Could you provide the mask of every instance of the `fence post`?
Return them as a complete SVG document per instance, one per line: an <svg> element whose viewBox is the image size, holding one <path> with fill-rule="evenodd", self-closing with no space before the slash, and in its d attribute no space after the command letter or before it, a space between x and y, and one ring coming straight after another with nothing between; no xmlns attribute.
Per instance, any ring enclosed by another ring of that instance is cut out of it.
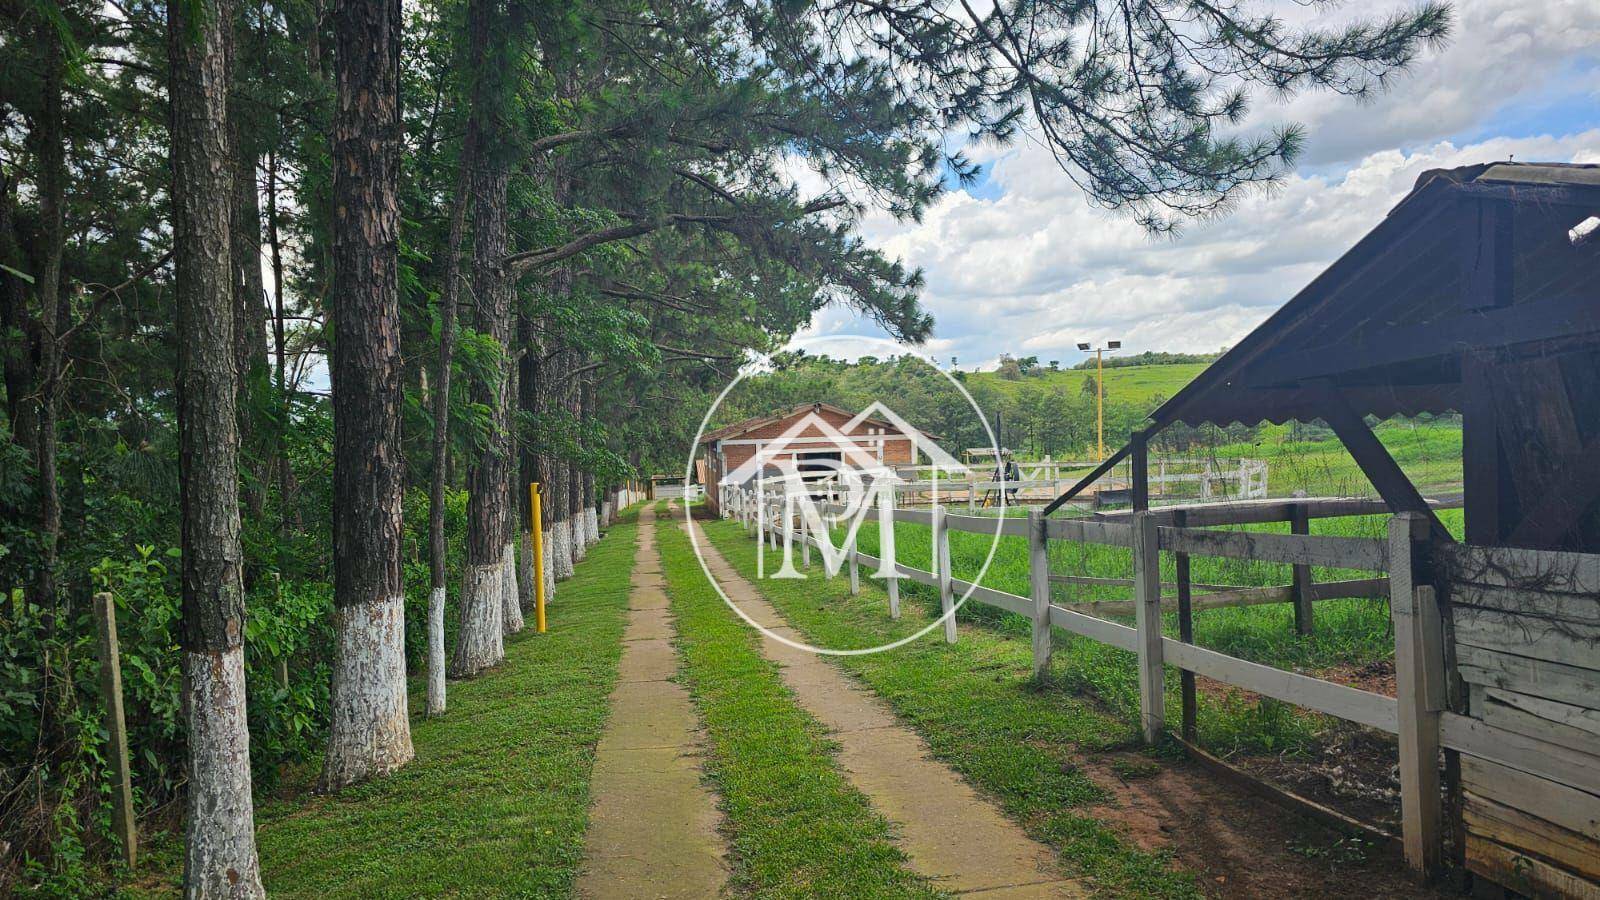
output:
<svg viewBox="0 0 1600 900"><path fill-rule="evenodd" d="M852 596L859 594L860 587L859 580L859 570L858 551L856 543L852 540L848 554L850 592Z"/></svg>
<svg viewBox="0 0 1600 900"><path fill-rule="evenodd" d="M811 544L809 534L809 525L803 510L797 510L797 529L798 537L801 547L802 567L809 569L811 564Z"/></svg>
<svg viewBox="0 0 1600 900"><path fill-rule="evenodd" d="M1192 589L1190 556L1186 553L1179 552L1174 555L1180 640L1188 644L1193 642ZM1181 732L1183 739L1193 742L1197 739L1197 704L1195 674L1185 669L1180 671L1181 711L1182 719ZM1178 528L1187 527L1187 513L1181 509L1173 511L1173 525Z"/></svg>
<svg viewBox="0 0 1600 900"><path fill-rule="evenodd" d="M932 509L932 516L935 572L939 593L941 616L945 616L943 624L944 637L947 643L954 644L958 638L955 619L953 612L954 602L950 560L949 535L944 506L935 505Z"/></svg>
<svg viewBox="0 0 1600 900"><path fill-rule="evenodd" d="M1050 562L1048 550L1047 521L1038 508L1029 508L1028 515L1030 589L1033 603L1032 640L1032 675L1040 679L1048 673L1053 645L1050 618Z"/></svg>
<svg viewBox="0 0 1600 900"><path fill-rule="evenodd" d="M879 556L882 561L888 564L889 578L886 586L888 597L890 619L898 619L900 615L898 560L896 545L896 527L895 512L897 501L896 488L892 483L887 486L884 500L880 502Z"/></svg>
<svg viewBox="0 0 1600 900"><path fill-rule="evenodd" d="M137 838L131 790L131 779L120 670L119 645L116 626L115 605L111 593L94 594L93 603L98 633L98 652L100 663L100 685L105 703L112 779L113 828L121 845L123 859L129 867L135 866L137 854Z"/></svg>
<svg viewBox="0 0 1600 900"><path fill-rule="evenodd" d="M1430 535L1429 518L1413 511L1395 514L1389 528L1390 606L1396 645L1395 661L1397 694L1403 845L1408 866L1430 879L1439 873L1442 857L1442 799L1438 764L1440 752L1439 714L1445 705L1442 625L1433 588L1415 584L1415 542Z"/></svg>
<svg viewBox="0 0 1600 900"><path fill-rule="evenodd" d="M1141 721L1143 738L1147 744L1156 744L1164 728L1164 667L1163 662L1159 551L1157 520L1149 510L1139 510L1133 516L1133 556Z"/></svg>
<svg viewBox="0 0 1600 900"><path fill-rule="evenodd" d="M1314 629L1314 613L1311 589L1312 579L1311 565L1297 564L1293 566L1292 589L1296 633L1302 635L1310 635ZM1293 503L1289 506L1291 533L1298 535L1309 535L1309 513L1306 505L1302 503Z"/></svg>

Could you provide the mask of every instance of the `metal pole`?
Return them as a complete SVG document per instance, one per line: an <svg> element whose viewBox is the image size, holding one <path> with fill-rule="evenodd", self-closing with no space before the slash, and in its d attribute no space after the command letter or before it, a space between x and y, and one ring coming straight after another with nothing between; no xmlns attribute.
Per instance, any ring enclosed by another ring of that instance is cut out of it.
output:
<svg viewBox="0 0 1600 900"><path fill-rule="evenodd" d="M1098 457L1101 462L1105 459L1104 442L1103 438L1104 432L1103 409L1104 394L1103 373L1103 349L1096 350L1097 362L1097 433Z"/></svg>
<svg viewBox="0 0 1600 900"><path fill-rule="evenodd" d="M530 516L535 592L535 611L536 633L546 633L546 603L544 569L544 551L542 537L542 514L540 485L535 482L530 484Z"/></svg>

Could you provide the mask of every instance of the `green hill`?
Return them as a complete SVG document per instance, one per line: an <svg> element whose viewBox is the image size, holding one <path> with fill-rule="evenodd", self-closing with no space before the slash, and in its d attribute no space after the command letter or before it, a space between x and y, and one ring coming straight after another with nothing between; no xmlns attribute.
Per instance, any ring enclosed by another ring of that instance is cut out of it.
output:
<svg viewBox="0 0 1600 900"><path fill-rule="evenodd" d="M1206 368L1206 363L1179 364L1117 367L1105 369L1106 402L1130 403L1147 408L1156 397L1169 398ZM1003 379L996 372L979 372L966 375L967 383L987 385L1012 399L1027 386L1049 390L1064 389L1075 391L1082 390L1084 382L1094 370L1074 370L1045 371L1016 380Z"/></svg>

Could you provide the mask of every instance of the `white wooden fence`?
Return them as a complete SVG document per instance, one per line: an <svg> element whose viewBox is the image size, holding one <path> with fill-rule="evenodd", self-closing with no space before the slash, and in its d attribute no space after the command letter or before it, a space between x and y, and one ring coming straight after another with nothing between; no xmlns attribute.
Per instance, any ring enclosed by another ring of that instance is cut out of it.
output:
<svg viewBox="0 0 1600 900"><path fill-rule="evenodd" d="M966 505L971 512L1000 492L1006 492L1007 503L1047 501L1058 496L1099 463L1049 459L1017 463L1017 478L997 480L995 466L974 465L963 471L951 472L944 467L925 465L893 467L900 481L895 487L900 505L941 503ZM1209 459L1158 458L1148 483L1155 499L1252 500L1267 497L1269 465L1260 459L1217 460ZM1109 474L1099 484L1107 491L1127 490L1129 480ZM837 486L832 477L814 480L814 488L820 492ZM1093 494L1084 496L1084 503L1092 502Z"/></svg>
<svg viewBox="0 0 1600 900"><path fill-rule="evenodd" d="M1140 684L1140 726L1145 741L1159 741L1166 726L1164 679L1167 666L1398 736L1403 842L1408 865L1430 873L1437 871L1442 853L1440 750L1448 748L1523 771L1548 774L1571 763L1573 755L1477 718L1449 712L1445 699L1446 672L1441 610L1432 586L1419 583L1414 573L1428 536L1427 517L1416 512L1392 516L1387 539L1210 530L1200 526L1237 522L1282 521L1282 511L1266 502L1224 510L1195 507L1187 517L1190 527L1177 527L1172 510L1138 511L1119 521L1042 517L1035 508L1024 519L956 515L940 505L929 509L891 508L892 522L931 527L933 553L927 570L894 559L897 576L935 588L944 614L952 610L957 595L1031 619L1034 673L1049 666L1053 628L1136 653ZM1395 642L1396 696L1388 696L1241 659L1163 635L1160 553L1172 553L1186 564L1188 556L1210 556L1386 573L1386 577L1333 583L1327 596L1389 596ZM1132 612L1136 623L1130 627L1051 601L1050 540L1132 548L1134 600L1107 612ZM950 567L949 533L996 534L1028 540L1030 593L1024 597L955 578ZM730 490L722 510L775 548L799 543L804 563L821 540L780 498L736 488ZM1310 517L1361 514L1375 511L1372 501L1310 501ZM879 567L880 559L846 548L852 593L859 590L860 566ZM887 581L891 616L899 616L899 580ZM1579 773L1587 786L1600 788L1600 764ZM944 638L954 644L957 634L953 615L944 620Z"/></svg>

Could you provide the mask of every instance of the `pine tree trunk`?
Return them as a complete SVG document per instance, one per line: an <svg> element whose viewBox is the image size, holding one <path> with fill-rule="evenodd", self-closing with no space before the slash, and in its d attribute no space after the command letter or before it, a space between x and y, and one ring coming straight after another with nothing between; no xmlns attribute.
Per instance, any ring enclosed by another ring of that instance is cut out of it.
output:
<svg viewBox="0 0 1600 900"><path fill-rule="evenodd" d="M29 449L36 448L36 411L33 404L27 400L34 392L35 374L32 348L36 331L27 307L29 293L26 283L12 271L0 269L0 333L3 337L3 373L7 407L6 411L12 441L20 447ZM27 272L15 221L16 201L16 179L6 172L0 170L0 263L17 272Z"/></svg>
<svg viewBox="0 0 1600 900"><path fill-rule="evenodd" d="M273 336L275 396L279 418L273 433L272 461L278 492L278 512L277 531L281 543L287 543L291 507L289 485L292 476L285 438L290 412L290 399L287 381L284 271L279 230L278 193L278 165L276 151L269 151L267 165L267 239L273 276Z"/></svg>
<svg viewBox="0 0 1600 900"><path fill-rule="evenodd" d="M459 160L452 203L443 289L440 308L440 343L438 375L434 387L433 407L434 421L429 519L431 585L427 629L429 649L428 666L427 713L432 717L446 712L446 665L444 617L447 588L447 547L445 531L445 490L449 473L449 416L460 291L460 257L469 197L469 176L474 157L474 144L470 131Z"/></svg>
<svg viewBox="0 0 1600 900"><path fill-rule="evenodd" d="M548 561L539 573L533 571L533 545L531 499L528 492L530 484L541 482L540 461L529 440L520 444L518 457L519 483L514 494L514 508L520 510L522 523L521 534L522 551L519 559L521 593L519 598L524 610L532 609L535 602L534 589L536 578L546 580L547 600L551 595L549 589L552 583L546 576L549 571ZM517 317L517 343L522 352L518 365L516 407L521 414L535 415L537 410L538 374L538 354L531 317L524 310ZM548 527L543 527L544 546L548 547Z"/></svg>
<svg viewBox="0 0 1600 900"><path fill-rule="evenodd" d="M573 575L573 559L571 547L569 523L570 495L568 485L568 466L565 460L548 456L545 460L546 475L545 514L549 521L550 539L548 544L552 577L557 581L565 580ZM549 352L542 367L539 399L541 414L557 414L565 409L564 389L569 355L563 348L557 347Z"/></svg>
<svg viewBox="0 0 1600 900"><path fill-rule="evenodd" d="M505 39L503 15L492 0L471 0L468 7L469 40L474 72L473 109L470 124L479 152L470 180L474 211L473 291L477 301L477 328L497 343L503 354L509 340L509 287L500 264L507 251L508 163L500 111L503 100L500 42ZM506 487L511 472L505 436L509 425L506 369L502 368L495 383L475 383L473 398L490 410L489 439L468 472L469 494L465 576L460 605L461 622L450 674L467 678L503 660L504 610L503 606L505 549L508 543Z"/></svg>
<svg viewBox="0 0 1600 900"><path fill-rule="evenodd" d="M239 379L238 406L241 445L245 462L251 473L244 486L244 505L250 516L260 517L265 509L268 462L260 414L265 398L267 371L265 291L261 268L261 213L256 173L259 156L252 141L242 131L238 101L230 103L230 156L233 163L230 248L235 337L234 356ZM236 41L233 65L236 84L240 46Z"/></svg>
<svg viewBox="0 0 1600 900"><path fill-rule="evenodd" d="M596 493L594 472L585 470L583 474L584 518L588 542L591 546L599 540L599 519L597 511L598 499ZM585 377L582 386L582 398L585 414L592 419L597 415L595 384L592 375Z"/></svg>
<svg viewBox="0 0 1600 900"><path fill-rule="evenodd" d="M237 375L232 353L234 337L229 262L230 167L227 149L227 97L226 30L232 15L226 0L168 7L168 36L174 248L177 306L181 532L182 641L189 756L188 815L186 825L185 887L188 897L263 897L254 838L243 646L244 607L238 493Z"/></svg>
<svg viewBox="0 0 1600 900"><path fill-rule="evenodd" d="M337 638L332 687L330 732L319 788L330 791L399 769L414 756L408 721L404 643L404 597L401 570L404 460L400 441L402 382L398 296L398 183L401 128L398 91L401 5L387 0L340 0L336 15L337 96L333 148L334 343L332 365L334 425L334 591Z"/></svg>
<svg viewBox="0 0 1600 900"><path fill-rule="evenodd" d="M62 350L56 337L67 328L64 299L60 286L65 237L64 224L65 192L67 179L62 98L65 69L61 37L47 17L39 16L38 38L45 49L44 93L40 117L29 137L38 161L38 198L40 214L35 291L39 299L40 353L38 376L40 381L35 453L38 478L41 560L32 591L32 600L53 616L56 606L56 568L61 527L61 507L58 482L58 416L62 369Z"/></svg>
<svg viewBox="0 0 1600 900"><path fill-rule="evenodd" d="M583 523L583 495L582 486L583 470L576 459L567 461L566 485L568 492L568 515L570 552L574 565L585 558L588 544L586 528ZM581 433L584 426L584 407L577 377L568 377L564 383L568 408ZM574 367L578 364L580 360L574 359Z"/></svg>
<svg viewBox="0 0 1600 900"><path fill-rule="evenodd" d="M519 590L515 546L517 516L516 489L518 470L514 462L517 458L516 448L518 444L512 409L518 395L519 365L513 361L507 366L506 374L509 380L504 394L507 411L507 427L504 435L505 479L502 486L503 494L501 503L506 519L502 583L502 623L504 635L509 636L520 632L524 626L521 597ZM508 332L509 336L509 305L508 301Z"/></svg>

